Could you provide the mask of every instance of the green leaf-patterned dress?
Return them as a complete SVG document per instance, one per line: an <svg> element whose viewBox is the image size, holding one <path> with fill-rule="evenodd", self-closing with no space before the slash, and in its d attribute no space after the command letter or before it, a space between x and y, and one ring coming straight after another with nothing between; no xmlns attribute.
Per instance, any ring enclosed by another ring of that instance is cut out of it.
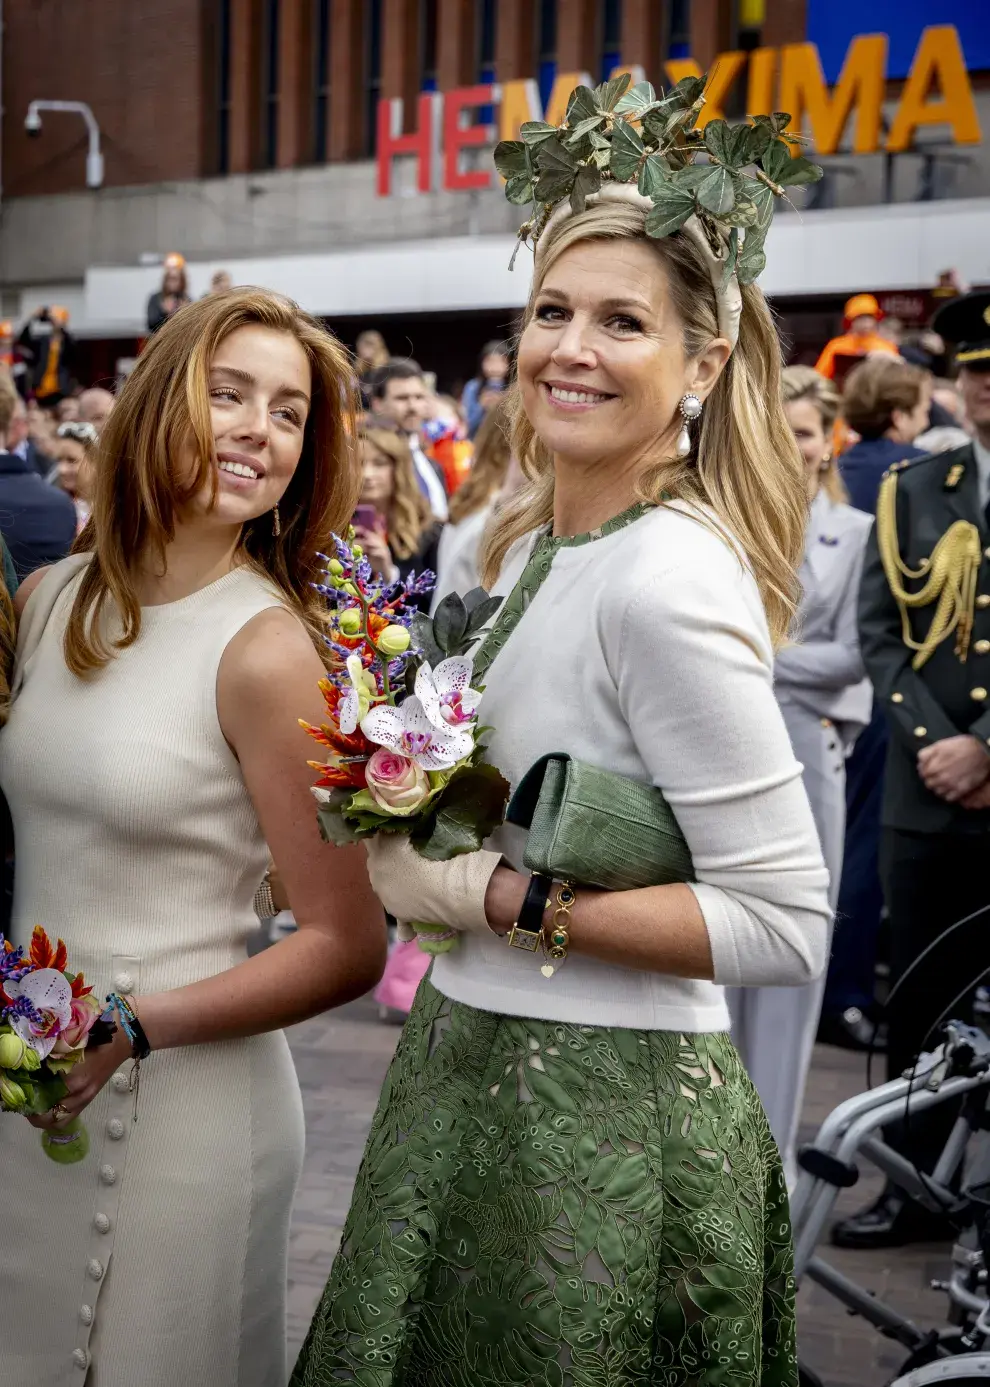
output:
<svg viewBox="0 0 990 1387"><path fill-rule="evenodd" d="M328 1387L339 1382L384 1387L792 1387L797 1383L790 1223L783 1170L759 1100L727 1035L605 1028L506 1016L449 1000L426 979L421 985L383 1088L334 1268L292 1376L291 1387ZM560 540L541 539L478 660L488 667L547 573ZM582 540L596 538L643 514L637 507Z"/></svg>

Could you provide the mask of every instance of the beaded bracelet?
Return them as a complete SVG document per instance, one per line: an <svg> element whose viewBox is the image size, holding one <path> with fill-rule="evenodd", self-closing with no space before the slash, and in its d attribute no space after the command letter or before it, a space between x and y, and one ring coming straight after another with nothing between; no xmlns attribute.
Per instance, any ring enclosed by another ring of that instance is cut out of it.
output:
<svg viewBox="0 0 990 1387"><path fill-rule="evenodd" d="M563 881L558 884L553 917L549 930L549 945L545 942L544 949L548 961L541 968L542 974L549 979L557 969L567 958L570 940L569 931L571 920L571 912L576 899L575 890L569 882Z"/></svg>

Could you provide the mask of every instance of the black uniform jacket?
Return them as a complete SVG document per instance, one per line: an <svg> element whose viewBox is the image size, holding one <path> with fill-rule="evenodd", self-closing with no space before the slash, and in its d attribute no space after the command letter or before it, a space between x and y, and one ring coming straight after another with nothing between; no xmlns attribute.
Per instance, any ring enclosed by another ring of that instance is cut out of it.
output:
<svg viewBox="0 0 990 1387"><path fill-rule="evenodd" d="M919 749L965 732L978 738L990 754L990 532L980 504L977 465L972 445L963 448L905 463L897 467L896 524L901 560L914 570L930 555L941 537L956 520L970 521L980 530L982 554L977 583L973 628L967 657L962 661L955 652L955 633L941 642L920 669L911 668L915 652L903 643L901 614L891 590L880 557L876 527L869 538L860 593L859 620L862 655L877 698L886 713L890 730L882 822L891 827L929 833L990 831L990 810L971 811L948 803L925 788L916 768ZM908 609L913 639L925 639L938 603ZM907 592L919 591L924 579L900 578Z"/></svg>

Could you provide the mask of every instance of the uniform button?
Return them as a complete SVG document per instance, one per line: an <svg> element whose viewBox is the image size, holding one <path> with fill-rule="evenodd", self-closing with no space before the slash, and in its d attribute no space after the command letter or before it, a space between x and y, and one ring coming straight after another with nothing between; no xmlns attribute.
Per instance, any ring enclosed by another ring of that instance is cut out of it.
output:
<svg viewBox="0 0 990 1387"><path fill-rule="evenodd" d="M891 696L891 703L899 704L903 702L903 695L899 692L894 692Z"/></svg>
<svg viewBox="0 0 990 1387"><path fill-rule="evenodd" d="M984 701L988 698L987 689L981 686L977 686L970 691L970 697L975 701Z"/></svg>
<svg viewBox="0 0 990 1387"><path fill-rule="evenodd" d="M82 1348L78 1348L73 1351L72 1360L75 1366L83 1370L88 1369L90 1360L88 1352Z"/></svg>
<svg viewBox="0 0 990 1387"><path fill-rule="evenodd" d="M126 972L121 972L114 977L113 982L113 987L116 992L121 993L131 993L134 989L134 981L132 976Z"/></svg>
<svg viewBox="0 0 990 1387"><path fill-rule="evenodd" d="M129 1092L130 1086L130 1079L128 1075L121 1071L119 1071L112 1076L111 1085L115 1092L123 1094Z"/></svg>
<svg viewBox="0 0 990 1387"><path fill-rule="evenodd" d="M104 1266L98 1259L91 1259L87 1265L87 1274L92 1280L97 1281L102 1279L104 1272Z"/></svg>
<svg viewBox="0 0 990 1387"><path fill-rule="evenodd" d="M923 726L918 726L914 728L914 735L920 738L927 735L927 728Z"/></svg>
<svg viewBox="0 0 990 1387"><path fill-rule="evenodd" d="M980 609L986 609L990 604L990 594L981 594L977 596L975 603L976 607Z"/></svg>
<svg viewBox="0 0 990 1387"><path fill-rule="evenodd" d="M990 640L983 639L976 641L973 647L975 653L983 655L984 654L990 653Z"/></svg>
<svg viewBox="0 0 990 1387"><path fill-rule="evenodd" d="M100 1180L107 1185L113 1185L117 1178L117 1173L114 1167L108 1163L100 1166Z"/></svg>
<svg viewBox="0 0 990 1387"><path fill-rule="evenodd" d="M87 1326L92 1324L94 1316L93 1308L89 1304L85 1304L80 1307L79 1314L79 1318L81 1323Z"/></svg>
<svg viewBox="0 0 990 1387"><path fill-rule="evenodd" d="M117 1141L122 1139L125 1133L125 1128L123 1123L120 1119L114 1118L107 1123L107 1133L110 1139Z"/></svg>
<svg viewBox="0 0 990 1387"><path fill-rule="evenodd" d="M111 1220L105 1213L97 1213L94 1218L94 1225L97 1231L102 1234L107 1234L111 1228Z"/></svg>

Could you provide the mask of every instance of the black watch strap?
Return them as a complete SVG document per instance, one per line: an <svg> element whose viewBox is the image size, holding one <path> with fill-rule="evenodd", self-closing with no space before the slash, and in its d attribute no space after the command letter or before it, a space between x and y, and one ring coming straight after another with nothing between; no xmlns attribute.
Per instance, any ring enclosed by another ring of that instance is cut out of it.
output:
<svg viewBox="0 0 990 1387"><path fill-rule="evenodd" d="M533 873L519 915L508 936L509 946L536 953L542 941L543 919L553 882L551 877L543 874Z"/></svg>

